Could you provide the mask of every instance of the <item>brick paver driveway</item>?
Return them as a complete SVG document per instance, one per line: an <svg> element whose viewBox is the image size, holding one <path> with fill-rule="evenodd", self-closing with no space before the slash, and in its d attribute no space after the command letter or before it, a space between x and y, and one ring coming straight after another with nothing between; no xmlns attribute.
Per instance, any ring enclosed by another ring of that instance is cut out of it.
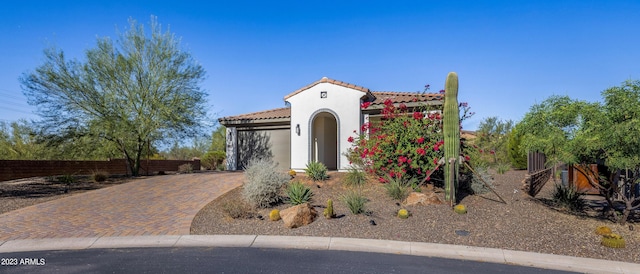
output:
<svg viewBox="0 0 640 274"><path fill-rule="evenodd" d="M243 177L241 172L225 172L223 173L201 173L178 175L157 176L133 181L128 183L87 192L27 207L0 215L0 240L44 238L90 237L157 235L180 235L189 234L191 222L198 211L215 198L240 185Z"/></svg>

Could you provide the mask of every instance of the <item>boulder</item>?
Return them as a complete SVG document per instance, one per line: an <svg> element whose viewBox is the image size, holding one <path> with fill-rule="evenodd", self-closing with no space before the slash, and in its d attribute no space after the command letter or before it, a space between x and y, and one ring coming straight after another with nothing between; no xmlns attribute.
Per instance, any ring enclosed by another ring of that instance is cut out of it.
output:
<svg viewBox="0 0 640 274"><path fill-rule="evenodd" d="M407 206L422 205L436 205L443 204L443 203L434 192L428 192L428 191L423 193L417 192L411 192L408 196L403 203L403 204Z"/></svg>
<svg viewBox="0 0 640 274"><path fill-rule="evenodd" d="M280 211L280 216L284 223L286 228L295 228L310 224L316 219L317 213L315 209L308 203L298 205Z"/></svg>

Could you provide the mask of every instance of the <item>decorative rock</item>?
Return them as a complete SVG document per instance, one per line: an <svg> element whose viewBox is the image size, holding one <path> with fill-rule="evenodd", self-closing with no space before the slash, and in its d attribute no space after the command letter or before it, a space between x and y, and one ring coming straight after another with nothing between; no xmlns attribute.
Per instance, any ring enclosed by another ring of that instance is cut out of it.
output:
<svg viewBox="0 0 640 274"><path fill-rule="evenodd" d="M443 203L437 196L434 192L427 192L423 193L415 192L411 192L408 197L407 197L403 203L403 204L407 206L420 205L434 205L443 204Z"/></svg>
<svg viewBox="0 0 640 274"><path fill-rule="evenodd" d="M310 224L316 219L317 213L315 209L308 203L298 205L280 211L280 216L284 223L286 228L295 228Z"/></svg>

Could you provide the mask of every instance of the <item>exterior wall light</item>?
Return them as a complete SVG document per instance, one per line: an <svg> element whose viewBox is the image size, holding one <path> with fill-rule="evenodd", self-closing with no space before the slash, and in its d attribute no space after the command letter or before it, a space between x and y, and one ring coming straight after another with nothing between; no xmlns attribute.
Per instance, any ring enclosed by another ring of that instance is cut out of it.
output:
<svg viewBox="0 0 640 274"><path fill-rule="evenodd" d="M300 124L297 124L295 130L296 133L299 137L301 132L300 129Z"/></svg>

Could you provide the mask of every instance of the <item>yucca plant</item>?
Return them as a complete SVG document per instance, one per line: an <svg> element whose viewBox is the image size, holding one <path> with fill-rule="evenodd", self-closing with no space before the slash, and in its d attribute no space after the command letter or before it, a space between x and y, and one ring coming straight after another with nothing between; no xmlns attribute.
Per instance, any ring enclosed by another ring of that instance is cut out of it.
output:
<svg viewBox="0 0 640 274"><path fill-rule="evenodd" d="M367 198L363 196L360 192L352 190L350 191L349 191L343 195L341 200L346 204L350 211L354 214L360 214L365 212L365 205L367 201Z"/></svg>
<svg viewBox="0 0 640 274"><path fill-rule="evenodd" d="M386 174L387 183L383 185L387 193L387 195L394 199L398 200L402 200L406 198L410 191L409 187L418 183L416 178L405 179L404 177L392 177Z"/></svg>
<svg viewBox="0 0 640 274"><path fill-rule="evenodd" d="M313 195L313 194L310 188L306 186L299 182L293 182L288 185L286 192L289 198L287 202L293 205L297 205L305 203L310 201Z"/></svg>
<svg viewBox="0 0 640 274"><path fill-rule="evenodd" d="M345 184L349 186L360 186L366 183L366 174L362 171L355 168L350 168L348 172L345 177Z"/></svg>
<svg viewBox="0 0 640 274"><path fill-rule="evenodd" d="M553 198L554 202L560 206L567 208L572 211L580 212L585 208L586 203L583 197L584 194L579 192L573 187L566 187L560 184L556 184L554 193L553 194Z"/></svg>
<svg viewBox="0 0 640 274"><path fill-rule="evenodd" d="M500 163L495 166L497 174L503 174L510 170L511 169L511 165L508 163Z"/></svg>
<svg viewBox="0 0 640 274"><path fill-rule="evenodd" d="M312 161L306 165L306 167L305 171L308 177L312 179L314 181L322 181L327 179L328 177L327 172L327 168L323 163L319 162Z"/></svg>

